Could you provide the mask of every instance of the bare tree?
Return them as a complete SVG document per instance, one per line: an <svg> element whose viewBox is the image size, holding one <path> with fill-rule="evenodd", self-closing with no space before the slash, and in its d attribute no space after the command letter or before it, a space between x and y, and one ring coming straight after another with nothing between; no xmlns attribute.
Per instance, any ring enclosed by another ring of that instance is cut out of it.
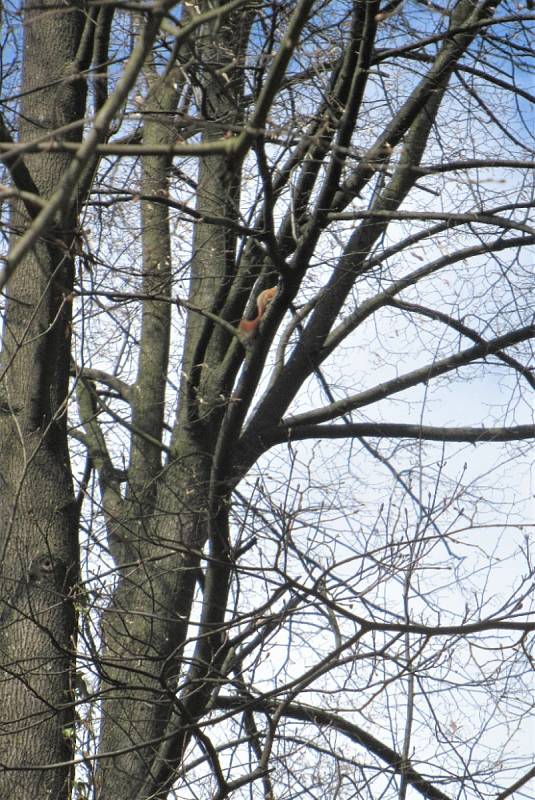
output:
<svg viewBox="0 0 535 800"><path fill-rule="evenodd" d="M535 796L528 730L533 684L533 584L528 474L535 429L532 418L533 172L532 108L533 19L532 5L466 0L438 3L329 0L62 4L29 1L3 9L0 151L4 167L3 337L0 370L0 533L2 542L0 656L0 799L33 800L265 797L507 798Z"/></svg>

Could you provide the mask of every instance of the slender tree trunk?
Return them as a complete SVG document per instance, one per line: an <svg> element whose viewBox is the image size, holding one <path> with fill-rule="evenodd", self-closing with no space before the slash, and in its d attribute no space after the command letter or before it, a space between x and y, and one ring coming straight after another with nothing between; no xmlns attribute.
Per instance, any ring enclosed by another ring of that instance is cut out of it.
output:
<svg viewBox="0 0 535 800"><path fill-rule="evenodd" d="M226 609L226 578L211 587L214 578L209 574L201 597L201 635L192 654L184 649L188 636L199 637L197 626L188 627L203 548L216 534L221 514L225 519L229 509L214 514L213 498L219 494L211 473L219 425L227 406L212 390L212 378L228 347L229 336L204 318L189 313L185 338L182 379L177 406L177 418L166 462L162 467L159 455L140 436L138 453L134 447L129 476L136 483L131 502L142 499L132 520L132 506L125 507L125 523L120 534L136 564L126 564L104 624L106 689L101 754L117 753L103 760L98 785L102 800L162 796L213 686L205 681L213 667L211 654L217 649L209 635ZM204 134L208 141L236 128L242 112L243 75L231 69L228 82L217 71L229 63L240 63L252 16L240 14L222 22L217 39L207 36L202 62L208 66L202 78L203 101L210 110L211 123ZM231 226L200 223L195 228L189 300L195 305L219 313L232 283L236 267L236 235ZM143 319L138 376L132 404L134 421L153 438L160 438L162 419L156 420L155 399L164 402L164 386L159 383L167 353L168 309L149 305ZM199 214L231 220L239 219L240 165L222 155L205 158L199 166L197 210ZM166 266L170 257L162 231L168 229L167 212L161 207L146 205L144 209L144 282L147 291L171 295L165 283ZM167 193L167 165L163 159L145 159L144 192ZM173 129L156 118L145 127L145 143L168 141ZM167 113L171 110L164 99L165 91L159 91ZM148 397L152 408L144 408Z"/></svg>

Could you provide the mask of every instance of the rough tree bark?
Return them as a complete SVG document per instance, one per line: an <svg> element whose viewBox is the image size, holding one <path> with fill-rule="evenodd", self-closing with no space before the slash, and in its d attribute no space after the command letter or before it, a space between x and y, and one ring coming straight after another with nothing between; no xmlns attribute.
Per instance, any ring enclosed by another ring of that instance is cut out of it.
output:
<svg viewBox="0 0 535 800"><path fill-rule="evenodd" d="M2 598L9 597L20 579L25 580L31 560L48 554L68 565L70 581L76 580L78 557L78 510L74 495L67 438L67 403L69 392L71 317L77 209L71 206L57 215L53 225L24 259L9 283L4 324L0 392L0 525ZM59 581L56 594L41 596L38 605L2 632L2 651L0 765L9 764L14 770L6 773L0 766L0 796L26 799L42 797L69 798L73 731L72 657L75 650L75 625L69 602L61 603L61 595L69 591L69 582ZM85 19L82 3L60 10L55 3L28 2L24 16L24 73L20 106L20 139L26 143L63 127L67 141L80 141L85 104L85 82L78 77L85 55L80 41ZM72 157L66 153L49 153L25 157L25 170L19 167L19 190L35 193L44 203L54 191ZM32 208L18 201L11 216L13 241L30 225ZM34 767L55 763L65 765L42 773ZM53 609L40 608L47 598ZM33 767L33 771L15 771L25 766Z"/></svg>

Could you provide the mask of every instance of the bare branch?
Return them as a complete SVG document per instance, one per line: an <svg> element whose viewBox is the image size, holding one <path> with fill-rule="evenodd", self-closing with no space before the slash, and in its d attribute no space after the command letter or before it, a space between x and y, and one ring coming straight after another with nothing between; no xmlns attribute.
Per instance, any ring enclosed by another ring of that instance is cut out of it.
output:
<svg viewBox="0 0 535 800"><path fill-rule="evenodd" d="M457 428L398 423L373 423L369 422L353 423L345 423L341 425L325 425L301 423L292 425L288 421L273 432L268 431L263 434L263 441L269 446L286 442L310 439L346 439L365 437L376 438L411 439L424 441L480 443L489 442L506 442L521 441L535 438L535 425L522 425L511 427L479 428L461 427Z"/></svg>

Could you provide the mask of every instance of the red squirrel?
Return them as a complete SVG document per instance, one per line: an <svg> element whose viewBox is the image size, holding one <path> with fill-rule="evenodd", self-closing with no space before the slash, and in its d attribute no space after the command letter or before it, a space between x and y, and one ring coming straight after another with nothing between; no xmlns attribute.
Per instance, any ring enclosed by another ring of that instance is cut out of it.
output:
<svg viewBox="0 0 535 800"><path fill-rule="evenodd" d="M277 292L277 286L261 291L256 300L258 313L256 317L252 320L242 319L239 323L239 331L244 334L251 337L254 336L256 331L262 320L267 308L274 298Z"/></svg>

